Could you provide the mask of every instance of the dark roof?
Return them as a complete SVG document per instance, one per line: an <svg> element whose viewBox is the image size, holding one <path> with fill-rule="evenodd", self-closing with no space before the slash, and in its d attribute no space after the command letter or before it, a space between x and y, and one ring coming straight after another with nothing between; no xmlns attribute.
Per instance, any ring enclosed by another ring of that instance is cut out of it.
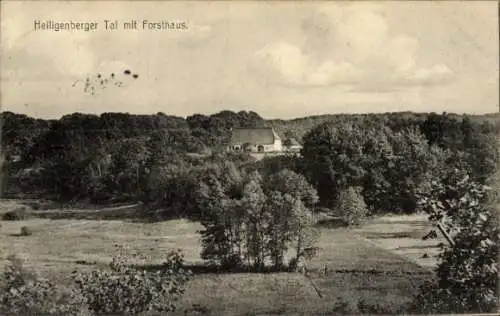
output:
<svg viewBox="0 0 500 316"><path fill-rule="evenodd" d="M253 145L260 144L265 145L274 144L275 139L279 139L279 137L272 128L233 128L232 131L232 137L231 135L230 145L242 145L246 143L255 144Z"/></svg>

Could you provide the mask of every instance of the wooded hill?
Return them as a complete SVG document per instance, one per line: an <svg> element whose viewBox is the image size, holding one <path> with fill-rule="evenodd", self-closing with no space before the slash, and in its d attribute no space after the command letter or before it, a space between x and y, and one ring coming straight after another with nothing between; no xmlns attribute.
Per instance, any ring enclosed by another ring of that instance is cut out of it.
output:
<svg viewBox="0 0 500 316"><path fill-rule="evenodd" d="M228 137L230 128L237 127L272 126L282 138L293 137L300 141L306 133L316 126L325 122L364 121L376 120L397 130L412 126L419 126L430 117L430 113L399 112L378 114L332 114L312 116L287 120L277 119L266 120L254 112L242 112L223 111L212 115L195 114L186 118L175 116L166 115L160 112L154 115L136 115L125 113L105 113L98 115L75 113L66 115L58 120L45 120L11 112L4 112L0 113L2 155L10 161L9 157L27 155L26 150L30 151L33 145L43 140L57 142L57 139L46 139L61 130L70 131L77 138L85 137L126 138L145 136L149 136L160 131L178 131L180 134L170 140L172 144L184 137L186 142L191 142L193 148L184 148L185 151L194 150L200 150L205 147L214 148L224 144ZM447 119L460 122L464 116L478 124L488 123L495 131L500 131L500 113L481 115L463 115L444 113ZM35 151L31 154L37 155Z"/></svg>
<svg viewBox="0 0 500 316"><path fill-rule="evenodd" d="M414 142L452 152L461 159L447 157L455 161L462 161L482 180L495 169L498 159L497 143L496 138L500 130L500 114L478 116L426 113L340 114L313 116L289 120L267 120L254 112L242 112L223 111L212 115L195 114L185 118L158 113L153 115L133 115L125 113L104 113L100 115L73 113L56 120L44 120L10 112L1 113L1 137L3 169L2 192L4 196L30 195L70 201L77 200L107 201L111 199L143 199L150 188L151 170L166 165L186 171L196 167L231 160L239 166L251 163L251 159L244 155L228 157L223 149L229 140L231 127L272 126L282 138L296 138L304 144L304 158L284 162L287 158L270 159L259 164L275 171L286 167L305 175L310 182L315 185L324 203L329 203L331 193L338 192L334 187L328 192L323 192L333 184L329 178L335 178L335 185L361 185L368 180L366 171L371 169L375 160L366 160L365 157L379 157L381 153L368 150L374 146L390 146L384 151L393 153L401 150L400 142ZM327 162L316 161L313 157L329 158ZM358 157L356 152L360 147L363 154ZM194 156L186 153L197 153L202 155ZM327 143L329 152L322 147ZM408 156L411 161L416 157Z"/></svg>

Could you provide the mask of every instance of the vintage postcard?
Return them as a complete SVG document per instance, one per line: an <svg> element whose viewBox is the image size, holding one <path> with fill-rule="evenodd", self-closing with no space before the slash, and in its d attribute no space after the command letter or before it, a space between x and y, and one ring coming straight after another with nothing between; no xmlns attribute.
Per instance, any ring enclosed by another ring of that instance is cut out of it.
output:
<svg viewBox="0 0 500 316"><path fill-rule="evenodd" d="M499 51L499 4L493 1L23 1L1 0L0 53L0 315L319 315L482 314L499 312L498 279L500 158Z"/></svg>

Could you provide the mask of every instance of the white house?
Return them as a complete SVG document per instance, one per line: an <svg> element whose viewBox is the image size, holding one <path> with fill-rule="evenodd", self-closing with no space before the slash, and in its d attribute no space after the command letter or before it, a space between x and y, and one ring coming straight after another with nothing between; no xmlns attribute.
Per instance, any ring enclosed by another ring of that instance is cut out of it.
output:
<svg viewBox="0 0 500 316"><path fill-rule="evenodd" d="M283 148L281 139L271 127L260 127L258 128L236 128L232 129L231 139L228 146L228 150L233 151L262 152L279 152L283 151Z"/></svg>

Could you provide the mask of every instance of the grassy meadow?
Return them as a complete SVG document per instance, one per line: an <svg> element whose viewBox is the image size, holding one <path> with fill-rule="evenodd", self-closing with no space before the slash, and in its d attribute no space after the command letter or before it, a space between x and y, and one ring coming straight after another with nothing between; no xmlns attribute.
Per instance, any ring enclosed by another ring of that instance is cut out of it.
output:
<svg viewBox="0 0 500 316"><path fill-rule="evenodd" d="M422 281L430 277L436 241L426 243L420 239L429 229L422 216L413 215L406 217L387 216L374 219L357 229L333 228L320 224L319 256L308 262L311 278L295 273L216 273L200 269L187 285L186 294L182 299L177 315L326 315L335 314L335 305L338 298L356 305L359 300L387 306L397 306L410 300ZM0 221L0 269L4 267L10 255L15 255L24 260L26 266L41 275L53 278L62 283L66 282L71 271L105 267L117 252L116 244L125 245L132 261L138 265L153 266L161 263L167 251L176 248L182 248L187 264L200 267L203 263L199 255L201 250L197 231L203 228L200 224L181 219L154 223L143 221L138 213L140 205L100 210L29 210L30 218L19 221ZM20 206L19 201L3 200L0 204L0 214ZM21 226L28 226L34 233L30 236L18 236ZM313 283L318 287L321 297L314 288ZM430 258L421 258L426 252ZM325 265L328 271L324 274Z"/></svg>

